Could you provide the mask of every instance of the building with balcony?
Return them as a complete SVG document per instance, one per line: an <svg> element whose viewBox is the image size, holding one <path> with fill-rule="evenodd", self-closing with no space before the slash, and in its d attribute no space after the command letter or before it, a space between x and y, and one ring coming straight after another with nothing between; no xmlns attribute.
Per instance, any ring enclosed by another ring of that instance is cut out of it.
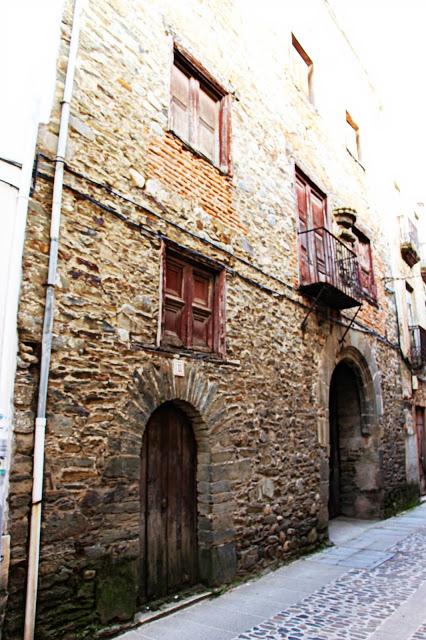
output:
<svg viewBox="0 0 426 640"><path fill-rule="evenodd" d="M401 255L406 264L411 268L421 260L420 251L420 246L417 226L413 219L404 214L400 218L400 231L401 235L400 239L401 247Z"/></svg>
<svg viewBox="0 0 426 640"><path fill-rule="evenodd" d="M275 3L273 11L238 1L101 0L86 4L77 41L72 2L66 4L58 69L56 100L50 123L40 129L33 195L29 206L19 318L20 355L16 385L14 451L6 527L12 543L4 640L21 639L24 614L30 627L35 621L37 636L71 638L90 629L126 623L143 607L203 586L219 586L311 550L326 541L329 519L339 515L375 519L403 507L418 496L419 480L413 469L405 354L401 349L389 239L385 234L392 183L381 161L381 102L326 2ZM30 532L36 542L41 511L40 558L28 553ZM67 142L65 158L57 151L59 122ZM37 598L24 598L36 581ZM75 82L69 57L75 53Z"/></svg>
<svg viewBox="0 0 426 640"><path fill-rule="evenodd" d="M392 277L387 280L387 284L395 293L395 299L398 316L399 340L402 358L401 370L405 407L406 449L406 461L407 471L414 481L419 481L422 494L426 493L426 433L425 422L426 400L426 313L425 309L426 297L425 283L423 277L423 256L425 225L423 204L419 203L415 206L402 188L394 193L393 209L398 213L398 223L390 226L392 261Z"/></svg>

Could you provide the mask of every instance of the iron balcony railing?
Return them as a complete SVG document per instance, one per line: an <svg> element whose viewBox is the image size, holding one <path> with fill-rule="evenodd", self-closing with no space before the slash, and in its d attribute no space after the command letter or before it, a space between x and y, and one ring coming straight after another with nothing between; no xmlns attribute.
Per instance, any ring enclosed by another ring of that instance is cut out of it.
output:
<svg viewBox="0 0 426 640"><path fill-rule="evenodd" d="M324 227L318 227L299 232L299 257L301 289L312 295L321 295L322 299L330 306L340 309L352 307L360 304L363 296L360 285L357 255L351 249Z"/></svg>
<svg viewBox="0 0 426 640"><path fill-rule="evenodd" d="M426 330L422 326L416 325L409 326L410 336L410 358L412 366L417 369L422 368L426 363Z"/></svg>
<svg viewBox="0 0 426 640"><path fill-rule="evenodd" d="M423 243L420 247L420 266L421 276L424 282L426 283L426 243Z"/></svg>

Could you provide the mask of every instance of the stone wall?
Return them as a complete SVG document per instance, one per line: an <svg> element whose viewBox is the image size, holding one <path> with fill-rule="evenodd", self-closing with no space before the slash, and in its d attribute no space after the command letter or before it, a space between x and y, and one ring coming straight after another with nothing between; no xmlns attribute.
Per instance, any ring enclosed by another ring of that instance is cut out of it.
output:
<svg viewBox="0 0 426 640"><path fill-rule="evenodd" d="M366 437L377 444L380 464L374 489L380 497L376 510L383 512L386 495L405 486L403 414L399 356L393 300L382 284L388 250L380 229L380 205L372 176L350 157L330 121L337 108L319 99L328 92L317 87L318 104L314 107L294 84L283 39L286 35L271 14L262 18L241 9L239 2L127 2L104 0L88 5L80 45L65 177L52 360L49 389L37 638L74 638L84 630L131 618L136 606L139 517L139 460L143 432L150 413L165 400L176 400L191 418L198 443L198 531L203 581L215 585L254 572L313 548L326 539L328 487L328 390L333 369L345 353L359 368L367 400ZM27 230L19 322L20 348L10 506L11 564L5 639L20 638L26 573L34 423L47 262L53 164L42 157ZM320 307L301 328L311 302L299 294L294 165L299 165L328 196L330 209L341 204L355 207L372 241L378 296L377 305L364 303L356 322L341 342L351 311L340 314ZM182 379L172 375L173 350L159 347L157 343L161 240L165 237L226 266L226 358L181 351L186 373ZM233 173L226 176L182 145L168 130L169 83L173 36L232 93ZM324 5L319 1L315 7L331 46L351 61L355 92L362 86L364 108L376 117L376 99ZM56 144L58 109L40 133L39 150L51 158ZM64 17L63 47L58 59L58 106L66 63L70 19L69 6ZM334 81L335 104L346 103ZM120 578L113 584L107 579L112 570ZM298 17L289 13L287 25L290 43L290 23ZM119 603L107 611L111 599Z"/></svg>

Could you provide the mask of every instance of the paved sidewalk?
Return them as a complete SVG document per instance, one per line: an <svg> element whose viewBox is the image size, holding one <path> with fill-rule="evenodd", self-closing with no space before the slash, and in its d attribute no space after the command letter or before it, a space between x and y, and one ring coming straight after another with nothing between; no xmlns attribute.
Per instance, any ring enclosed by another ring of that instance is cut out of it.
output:
<svg viewBox="0 0 426 640"><path fill-rule="evenodd" d="M426 502L415 509L390 519L379 522L363 522L340 518L331 523L330 536L336 546L285 566L262 577L239 586L216 598L195 605L121 635L115 640L372 640L426 640Z"/></svg>

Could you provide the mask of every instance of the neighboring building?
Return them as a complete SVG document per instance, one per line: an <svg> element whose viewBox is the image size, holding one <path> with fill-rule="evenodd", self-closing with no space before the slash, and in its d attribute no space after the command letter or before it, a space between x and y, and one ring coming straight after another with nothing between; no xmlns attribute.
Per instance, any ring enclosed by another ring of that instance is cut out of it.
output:
<svg viewBox="0 0 426 640"><path fill-rule="evenodd" d="M324 0L277 5L269 11L238 0L137 1L97 0L86 4L78 50L64 178L57 272L50 273L48 288L56 288L45 447L44 492L36 638L75 638L77 633L128 620L146 603L199 584L219 585L314 548L326 540L329 518L339 514L374 519L401 508L417 497L420 483L408 464L411 437L407 430L406 364L401 356L394 291L387 282L394 273L386 234L390 183L382 162L380 102ZM73 9L67 5L58 68L58 88L51 122L40 130L38 171L28 218L19 319L20 349L26 360L17 372L15 438L9 502L11 547L9 594L4 639L22 638L33 465L32 458L49 248L49 228L59 120Z"/></svg>
<svg viewBox="0 0 426 640"><path fill-rule="evenodd" d="M0 248L0 553L0 618L4 610L7 588L10 537L8 533L6 499L9 481L10 446L13 420L13 399L18 347L17 318L22 269L22 256L38 129L40 122L49 120L49 104L52 100L55 78L53 62L57 54L61 16L61 2L49 1L38 7L26 6L25 11L16 3L4 3L0 10L0 46L2 98L0 106L0 197L1 221ZM21 365L27 367L33 356L22 355ZM46 37L40 36L41 30Z"/></svg>
<svg viewBox="0 0 426 640"><path fill-rule="evenodd" d="M426 426L425 422L426 396L426 297L425 293L426 273L424 256L425 228L424 210L422 202L415 208L407 204L398 193L397 201L398 213L391 230L393 258L392 262L393 270L391 277L387 278L387 285L394 289L398 308L400 343L404 363L401 368L405 404L406 454L407 477L413 482L419 482L421 493L426 494Z"/></svg>

